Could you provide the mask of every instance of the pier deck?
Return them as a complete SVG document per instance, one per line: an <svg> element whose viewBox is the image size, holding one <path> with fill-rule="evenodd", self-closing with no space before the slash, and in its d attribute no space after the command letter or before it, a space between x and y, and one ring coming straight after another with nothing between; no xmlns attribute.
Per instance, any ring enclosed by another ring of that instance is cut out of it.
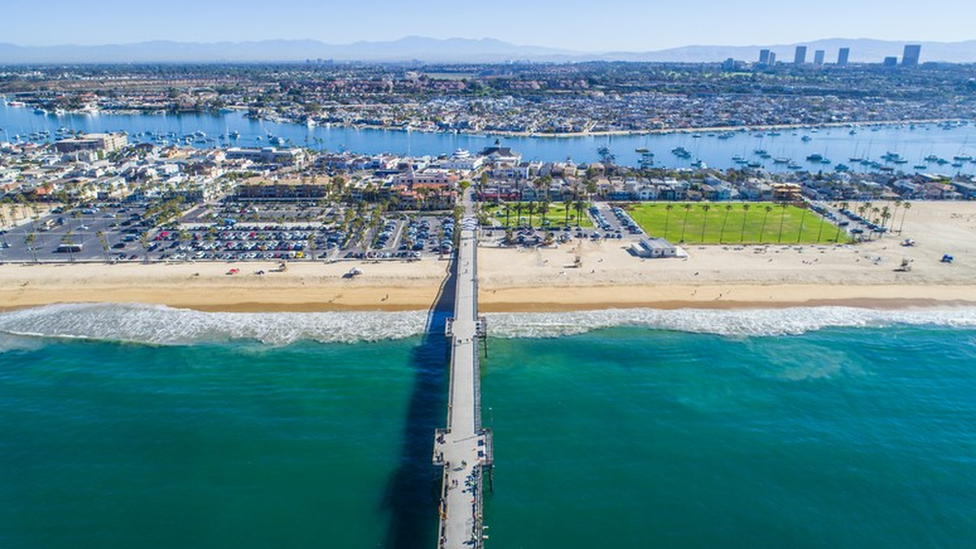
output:
<svg viewBox="0 0 976 549"><path fill-rule="evenodd" d="M474 216L469 193L464 197L465 214L460 227L460 243L457 250L457 286L454 316L448 327L451 348L449 397L447 415L447 428L436 431L433 457L434 463L444 467L440 497L438 547L448 549L483 547L482 501L484 474L492 464L491 435L481 424L479 369L479 340L484 334L484 320L478 317L477 304L477 224Z"/></svg>

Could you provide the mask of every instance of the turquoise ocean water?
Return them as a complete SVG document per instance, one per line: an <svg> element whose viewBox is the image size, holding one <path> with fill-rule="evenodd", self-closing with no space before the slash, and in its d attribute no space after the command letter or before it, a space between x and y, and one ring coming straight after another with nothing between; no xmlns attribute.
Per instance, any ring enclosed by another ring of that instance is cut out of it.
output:
<svg viewBox="0 0 976 549"><path fill-rule="evenodd" d="M882 312L837 308L778 311L611 311L565 315L493 315L482 384L485 423L495 429L494 493L485 498L490 548L663 547L976 547L976 309ZM436 520L432 506L429 427L443 424L446 355L442 336L424 334L424 313L348 314L208 314L149 307L79 305L0 313L0 548L67 547L432 547Z"/></svg>

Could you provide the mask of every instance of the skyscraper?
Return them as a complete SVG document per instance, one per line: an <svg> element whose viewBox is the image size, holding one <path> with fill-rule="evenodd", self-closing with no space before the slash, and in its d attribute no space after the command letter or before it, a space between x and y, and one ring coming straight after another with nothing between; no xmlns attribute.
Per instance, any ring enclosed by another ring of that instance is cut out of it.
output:
<svg viewBox="0 0 976 549"><path fill-rule="evenodd" d="M837 66L844 66L848 65L850 52L850 48L840 48L838 54Z"/></svg>
<svg viewBox="0 0 976 549"><path fill-rule="evenodd" d="M795 52L794 64L801 65L806 62L806 58L807 48L806 46L797 46Z"/></svg>
<svg viewBox="0 0 976 549"><path fill-rule="evenodd" d="M898 63L897 57L893 56L889 56L884 58L883 62L883 66L889 68L893 67L897 67Z"/></svg>
<svg viewBox="0 0 976 549"><path fill-rule="evenodd" d="M768 65L771 66L775 66L776 62L776 53L771 51L769 55Z"/></svg>
<svg viewBox="0 0 976 549"><path fill-rule="evenodd" d="M918 66L920 57L921 45L906 45L904 48L903 55L902 66L907 67L913 67Z"/></svg>
<svg viewBox="0 0 976 549"><path fill-rule="evenodd" d="M823 50L815 50L814 55L814 64L819 65L824 65L825 51Z"/></svg>
<svg viewBox="0 0 976 549"><path fill-rule="evenodd" d="M770 49L761 49L759 56L759 64L768 65L769 63Z"/></svg>

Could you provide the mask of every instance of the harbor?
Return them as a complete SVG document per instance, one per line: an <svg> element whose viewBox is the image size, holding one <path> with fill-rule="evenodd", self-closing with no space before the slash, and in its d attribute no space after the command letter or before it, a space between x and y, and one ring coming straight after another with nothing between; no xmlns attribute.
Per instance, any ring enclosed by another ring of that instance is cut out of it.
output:
<svg viewBox="0 0 976 549"><path fill-rule="evenodd" d="M794 128L775 130L688 130L648 134L594 135L567 137L535 136L506 136L445 132L429 132L322 125L313 126L248 118L240 110L213 114L43 114L8 104L0 106L0 141L49 143L73 133L126 132L131 143L151 143L158 146L180 145L201 148L232 147L304 147L320 151L438 157L459 150L482 150L501 138L507 146L520 151L525 159L546 162L572 160L581 164L611 160L619 165L684 169L707 167L715 169L750 168L775 173L795 171L843 171L862 172L883 171L945 175L976 174L976 125L963 121Z"/></svg>

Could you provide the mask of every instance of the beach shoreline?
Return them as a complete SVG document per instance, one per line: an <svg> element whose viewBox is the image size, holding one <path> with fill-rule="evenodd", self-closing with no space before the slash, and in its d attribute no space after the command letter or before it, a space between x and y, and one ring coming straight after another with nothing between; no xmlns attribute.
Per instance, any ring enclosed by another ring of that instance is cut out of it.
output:
<svg viewBox="0 0 976 549"><path fill-rule="evenodd" d="M633 308L709 308L713 309L848 306L886 309L916 307L976 305L976 202L917 202L905 218L903 233L856 245L687 245L687 258L645 260L632 256L619 240L581 241L548 248L501 248L486 240L479 248L479 306L483 312L549 312ZM447 274L448 261L430 258L411 262L290 262L286 271L278 273L277 264L268 262L237 263L195 262L145 264L138 262L119 263L0 264L0 312L59 303L138 303L199 310L235 312L394 311L427 310L434 303ZM914 247L899 246L902 238L913 238ZM951 265L940 261L945 253L957 258ZM347 278L350 268L358 267L363 274ZM907 260L912 269L899 268Z"/></svg>

